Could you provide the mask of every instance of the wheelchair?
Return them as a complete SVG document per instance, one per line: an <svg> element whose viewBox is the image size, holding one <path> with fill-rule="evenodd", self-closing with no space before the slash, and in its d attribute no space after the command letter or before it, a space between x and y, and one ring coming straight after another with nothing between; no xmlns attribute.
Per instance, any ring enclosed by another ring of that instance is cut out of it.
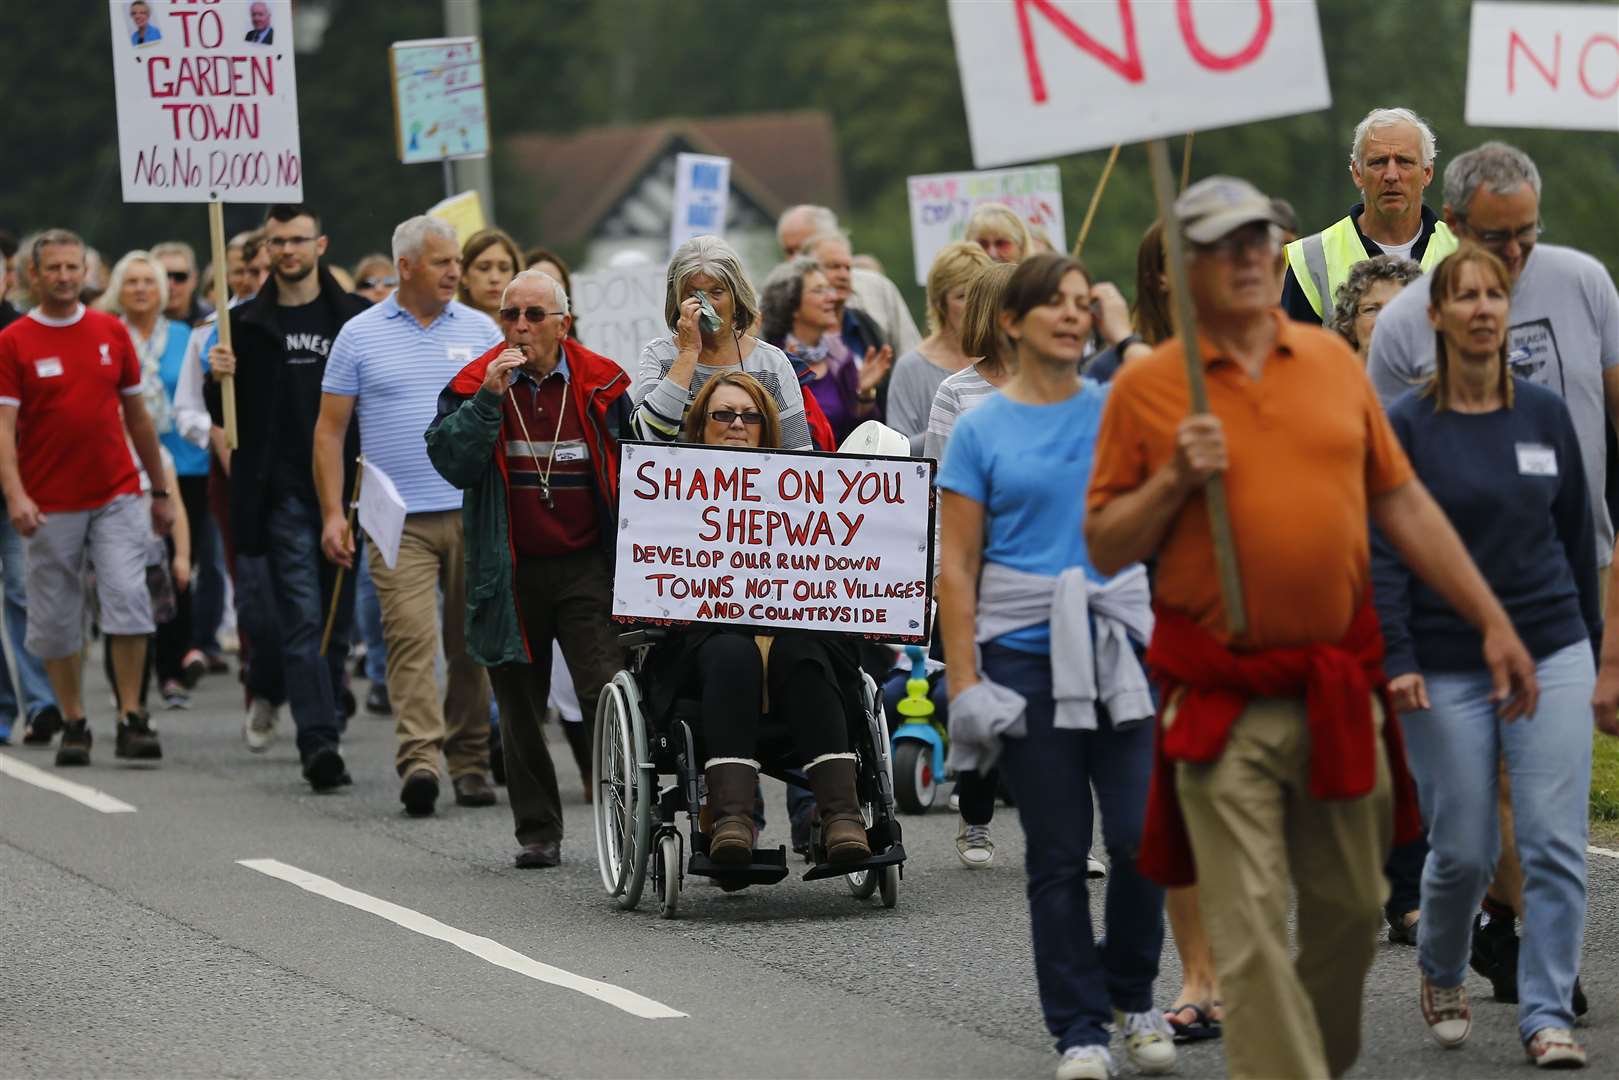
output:
<svg viewBox="0 0 1619 1080"><path fill-rule="evenodd" d="M593 818L599 870L603 886L620 909L635 910L650 882L663 919L675 917L686 875L708 877L728 887L776 884L788 876L787 847L755 850L748 865L720 865L708 859L709 836L700 830L702 761L695 702L678 702L669 721L650 725L643 709L642 674L647 655L668 632L651 627L619 635L630 662L603 690L598 705L593 744ZM889 732L880 694L870 676L861 672L864 717L851 718L851 746L857 758L857 794L864 814L872 857L856 863L812 865L802 876L807 881L844 877L854 898L867 901L877 893L884 908L895 908L905 854L896 812ZM784 780L798 765L788 737L767 731L760 745L761 774ZM812 824L811 852L821 852L820 821ZM677 813L688 817L684 833L677 825Z"/></svg>

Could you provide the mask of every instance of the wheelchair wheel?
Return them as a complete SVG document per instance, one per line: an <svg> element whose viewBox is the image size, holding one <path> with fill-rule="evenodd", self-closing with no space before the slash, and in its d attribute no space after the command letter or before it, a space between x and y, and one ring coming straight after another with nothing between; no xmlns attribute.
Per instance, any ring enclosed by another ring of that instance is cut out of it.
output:
<svg viewBox="0 0 1619 1080"><path fill-rule="evenodd" d="M596 789L592 803L599 870L604 887L622 909L631 910L637 906L646 881L650 851L654 773L651 764L638 690L630 673L620 671L604 689L600 697L594 735L593 768Z"/></svg>
<svg viewBox="0 0 1619 1080"><path fill-rule="evenodd" d="M913 738L908 738L894 750L895 795L899 809L908 814L925 814L934 803L937 792L936 779L933 768L933 748L927 744Z"/></svg>
<svg viewBox="0 0 1619 1080"><path fill-rule="evenodd" d="M882 906L886 909L892 909L897 905L899 889L900 869L898 865L889 865L871 873L870 876L878 877Z"/></svg>
<svg viewBox="0 0 1619 1080"><path fill-rule="evenodd" d="M676 916L681 888L682 867L682 853L680 835L673 831L664 833L659 839L654 872L660 903L659 917L670 919Z"/></svg>

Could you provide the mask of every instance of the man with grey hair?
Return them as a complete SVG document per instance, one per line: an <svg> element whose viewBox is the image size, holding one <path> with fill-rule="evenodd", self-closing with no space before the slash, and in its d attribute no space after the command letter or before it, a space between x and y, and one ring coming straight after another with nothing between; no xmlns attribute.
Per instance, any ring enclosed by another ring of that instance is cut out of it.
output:
<svg viewBox="0 0 1619 1080"><path fill-rule="evenodd" d="M598 695L624 662L611 616L619 439L632 435L631 379L616 363L569 339L569 301L560 282L538 270L525 270L507 285L498 313L505 338L460 370L439 395L436 415L426 435L428 456L443 478L463 492L462 513L467 559L484 587L455 614L466 621L467 652L487 668L500 706L508 790L519 846L514 864L521 869L558 866L563 819L554 766L544 739L543 718L550 690L552 642L559 642L587 725L594 723Z"/></svg>
<svg viewBox="0 0 1619 1080"><path fill-rule="evenodd" d="M849 281L848 304L870 316L896 355L903 355L920 345L921 336L911 313L894 283L880 272L852 265ZM802 252L807 241L818 234L839 232L838 216L827 207L803 204L788 208L778 219L777 234L785 257L789 258Z"/></svg>
<svg viewBox="0 0 1619 1080"><path fill-rule="evenodd" d="M1458 246L1454 235L1422 201L1423 192L1433 179L1436 148L1432 131L1423 119L1407 108L1377 108L1368 113L1355 128L1348 168L1362 199L1345 216L1324 231L1288 243L1281 306L1294 320L1319 325L1332 315L1336 295L1355 264L1382 253L1412 259L1427 272Z"/></svg>
<svg viewBox="0 0 1619 1080"><path fill-rule="evenodd" d="M380 603L387 650L387 686L396 721L396 769L402 780L401 800L411 816L432 815L439 795L439 757L444 756L459 806L493 806L496 794L489 782L489 684L481 667L467 653L462 612L467 599L460 492L432 467L421 435L435 418L438 393L465 365L503 340L492 319L455 299L461 273L460 248L454 228L440 219L420 214L399 224L392 245L398 280L396 291L346 324L334 343L322 383L322 406L314 437L314 470L323 519L322 548L329 561L352 570L356 545L346 518L351 490L344 485L343 433L357 413L364 463L389 477L406 507L406 519L395 562L375 558L369 565ZM447 664L446 688L441 699L436 668L441 649Z"/></svg>
<svg viewBox="0 0 1619 1080"><path fill-rule="evenodd" d="M168 301L164 313L166 317L193 326L200 324L213 312L212 305L203 300L197 289L198 281L197 263L194 248L182 241L163 241L150 248L151 255L162 264L168 276Z"/></svg>
<svg viewBox="0 0 1619 1080"><path fill-rule="evenodd" d="M1513 374L1552 389L1563 397L1575 428L1596 525L1599 575L1606 610L1615 537L1611 511L1605 499L1609 457L1608 425L1619 428L1619 292L1601 262L1571 247L1536 243L1540 234L1541 176L1529 155L1502 142L1488 142L1453 159L1444 174L1445 219L1460 238L1480 245L1502 260L1512 282L1507 350ZM1367 370L1384 407L1430 378L1435 366L1435 335L1428 316L1431 273L1411 284L1382 310L1372 342ZM1523 912L1522 879L1510 824L1510 806L1502 777L1502 855L1474 939L1473 966L1492 981L1498 1000L1517 1001L1517 939L1513 918ZM1575 1013L1584 1013L1583 997L1576 987Z"/></svg>

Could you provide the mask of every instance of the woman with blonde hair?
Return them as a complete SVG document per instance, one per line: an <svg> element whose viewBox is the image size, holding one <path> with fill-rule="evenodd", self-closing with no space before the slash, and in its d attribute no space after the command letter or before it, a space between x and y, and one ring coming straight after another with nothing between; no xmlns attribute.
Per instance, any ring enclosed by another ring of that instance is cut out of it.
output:
<svg viewBox="0 0 1619 1080"><path fill-rule="evenodd" d="M988 202L975 207L968 218L963 238L966 242L979 244L995 262L1016 264L1033 252L1031 234L1023 218L1004 203Z"/></svg>
<svg viewBox="0 0 1619 1080"><path fill-rule="evenodd" d="M937 389L946 377L970 365L975 358L962 346L962 322L970 283L993 262L981 246L963 241L947 245L936 254L926 281L929 336L912 351L900 357L894 367L888 392L886 423L911 438L912 454L920 454L924 447L929 415Z"/></svg>

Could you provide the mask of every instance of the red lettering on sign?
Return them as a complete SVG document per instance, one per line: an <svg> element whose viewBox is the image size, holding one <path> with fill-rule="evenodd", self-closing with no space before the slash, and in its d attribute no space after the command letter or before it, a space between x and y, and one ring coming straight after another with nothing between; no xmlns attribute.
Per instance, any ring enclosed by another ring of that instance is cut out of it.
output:
<svg viewBox="0 0 1619 1080"><path fill-rule="evenodd" d="M1521 38L1516 30L1509 31L1507 68L1508 78L1508 93L1516 93L1516 58L1519 51L1530 61L1549 85L1556 90L1559 81L1561 52L1561 33L1554 35L1552 66L1550 71L1530 49L1527 43Z"/></svg>
<svg viewBox="0 0 1619 1080"><path fill-rule="evenodd" d="M1616 70L1613 83L1605 90L1600 91L1592 86L1587 75L1587 62L1593 46L1604 44L1613 49L1619 58L1619 39L1611 35L1598 34L1592 37L1582 48L1579 61L1579 76L1581 85L1587 94L1596 99L1612 98L1619 94L1619 70Z"/></svg>
<svg viewBox="0 0 1619 1080"><path fill-rule="evenodd" d="M1177 16L1182 36L1192 59L1205 68L1214 71L1230 71L1247 65L1259 56L1267 43L1273 29L1273 16L1271 0L1257 0L1259 11L1258 27L1249 42L1239 51L1224 58L1207 49L1198 37L1192 13L1191 0L1177 0ZM1228 10L1222 6L1221 12L1224 16Z"/></svg>
<svg viewBox="0 0 1619 1080"><path fill-rule="evenodd" d="M1016 0L1016 14L1032 99L1036 103L1045 103L1048 95L1036 48L1028 9L1033 6L1060 32L1082 50L1090 54L1128 82L1139 83L1145 79L1130 0L1117 0L1124 37L1125 56L1121 56L1098 42L1054 7L1049 0Z"/></svg>

